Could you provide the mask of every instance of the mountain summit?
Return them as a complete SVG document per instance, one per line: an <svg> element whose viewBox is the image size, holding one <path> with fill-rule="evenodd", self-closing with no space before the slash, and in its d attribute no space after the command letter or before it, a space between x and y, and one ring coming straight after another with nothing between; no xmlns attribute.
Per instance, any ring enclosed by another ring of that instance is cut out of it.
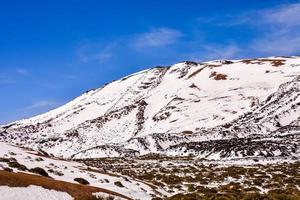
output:
<svg viewBox="0 0 300 200"><path fill-rule="evenodd" d="M156 153L168 155L194 155L208 159L284 157L299 156L300 132L300 57L270 57L266 58L239 60L222 60L199 63L193 62L183 62L167 67L156 67L133 74L94 90L90 90L67 104L44 114L12 123L0 127L0 140L36 150L41 150L55 156L67 158L92 158L112 156L137 156L152 153Z"/></svg>

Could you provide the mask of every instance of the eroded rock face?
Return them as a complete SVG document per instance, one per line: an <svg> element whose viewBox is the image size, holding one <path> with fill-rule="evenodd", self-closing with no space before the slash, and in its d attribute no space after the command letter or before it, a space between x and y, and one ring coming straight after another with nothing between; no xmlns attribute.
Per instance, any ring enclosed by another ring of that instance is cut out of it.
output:
<svg viewBox="0 0 300 200"><path fill-rule="evenodd" d="M0 140L35 149L41 149L56 156L79 158L88 158L112 156L134 156L152 153L159 153L171 155L187 155L191 154L210 159L218 159L252 157L268 157L299 156L300 92L300 57L273 57L260 59L233 61L215 61L203 63L187 62L176 64L170 67L157 67L134 74L106 85L99 89L89 91L67 104L48 113L0 127Z"/></svg>

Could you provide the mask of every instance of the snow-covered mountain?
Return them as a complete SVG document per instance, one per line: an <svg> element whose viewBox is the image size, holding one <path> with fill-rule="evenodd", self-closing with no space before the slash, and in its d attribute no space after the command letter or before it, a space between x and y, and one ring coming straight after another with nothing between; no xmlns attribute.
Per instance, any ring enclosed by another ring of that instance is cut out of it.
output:
<svg viewBox="0 0 300 200"><path fill-rule="evenodd" d="M170 155L187 155L191 154L210 159L252 157L267 157L299 156L300 132L300 57L272 57L256 59L211 61L202 63L190 62L184 62L166 67L156 67L133 74L94 90L90 90L67 104L47 113L28 119L22 120L0 127L0 140L34 149L41 149L46 152L54 155L68 158L90 158L110 156L139 155L151 153L160 153Z"/></svg>

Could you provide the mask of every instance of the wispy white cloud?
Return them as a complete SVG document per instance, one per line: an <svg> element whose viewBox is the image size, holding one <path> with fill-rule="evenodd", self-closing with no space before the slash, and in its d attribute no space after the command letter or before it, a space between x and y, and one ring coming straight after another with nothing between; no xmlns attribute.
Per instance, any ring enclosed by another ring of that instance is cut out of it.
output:
<svg viewBox="0 0 300 200"><path fill-rule="evenodd" d="M27 70L22 68L19 68L15 70L15 73L19 75L27 75L28 73L28 71Z"/></svg>
<svg viewBox="0 0 300 200"><path fill-rule="evenodd" d="M107 43L95 42L90 42L90 41L80 44L78 48L76 53L80 61L85 63L93 61L95 61L99 63L103 63L110 60L113 56L113 53L115 49L116 48L120 45L120 41L119 40L115 40Z"/></svg>
<svg viewBox="0 0 300 200"><path fill-rule="evenodd" d="M97 62L101 64L107 62L111 61L120 54L126 55L130 51L137 50L141 50L145 48L145 47L149 47L162 48L175 43L178 42L183 35L183 33L177 30L169 28L164 27L162 28L154 28L147 32L138 34L126 35L108 42L86 41L80 44L77 49L76 53L80 61L84 63L91 62ZM138 53L147 53L141 51Z"/></svg>
<svg viewBox="0 0 300 200"><path fill-rule="evenodd" d="M266 22L270 24L280 25L281 26L288 27L292 27L299 26L300 24L300 3L292 3L294 4L289 4L283 5L279 7L262 11L262 15L264 22Z"/></svg>
<svg viewBox="0 0 300 200"><path fill-rule="evenodd" d="M258 11L259 15L257 16L260 18L252 18L255 20L261 25L258 29L262 32L261 36L256 38L251 45L252 49L259 52L271 54L276 55L285 55L298 54L300 51L300 3L296 3L292 4L288 4L280 6L275 8Z"/></svg>
<svg viewBox="0 0 300 200"><path fill-rule="evenodd" d="M169 28L155 28L157 29L153 29L148 32L136 35L136 36L133 40L133 46L138 48L145 47L157 47L169 45L177 42L183 35L183 33L177 30Z"/></svg>
<svg viewBox="0 0 300 200"><path fill-rule="evenodd" d="M290 3L288 4L282 4L272 8L263 9L259 10L249 11L235 15L226 15L221 18L215 17L214 16L210 17L200 17L197 19L198 23L209 23L216 26L230 27L244 25L249 25L258 28L264 29L268 29L272 26L291 27L300 26L300 3Z"/></svg>
<svg viewBox="0 0 300 200"><path fill-rule="evenodd" d="M60 105L60 102L49 100L40 100L42 101L38 101L24 108L24 110L29 110L42 109L40 108L47 109L52 108L57 106Z"/></svg>
<svg viewBox="0 0 300 200"><path fill-rule="evenodd" d="M300 54L300 2L297 3L290 3L282 4L272 8L251 11L234 15L225 16L221 19L215 18L214 17L206 19L199 18L199 23L203 23L208 22L214 25L226 28L230 27L231 28L247 28L255 34L252 39L245 44L239 44L239 48L244 50L242 51L248 53L251 55L285 55Z"/></svg>
<svg viewBox="0 0 300 200"><path fill-rule="evenodd" d="M272 33L266 36L266 35L260 38L255 39L251 45L250 48L254 51L265 53L273 55L288 55L299 54L300 52L300 35L290 32L288 32L284 34L276 33Z"/></svg>
<svg viewBox="0 0 300 200"><path fill-rule="evenodd" d="M251 11L234 15L219 16L207 17L199 17L196 21L200 24L206 23L212 26L216 26L220 32L224 29L230 28L229 32L233 32L235 27L238 30L232 38L228 37L221 41L223 34L218 39L218 44L205 35L210 33L205 30L200 30L202 26L197 26L194 30L187 32L167 27L157 27L151 29L147 32L125 36L111 42L103 43L89 43L82 46L78 52L78 56L82 62L96 61L102 63L112 61L116 58L126 57L127 53L131 51L147 58L151 57L159 62L162 60L172 60L177 61L176 58L183 59L199 60L218 59L226 59L241 58L242 56L251 57L273 55L291 55L300 53L300 2L291 4L282 4L272 8ZM249 31L246 40L243 35L239 37L241 31ZM215 29L207 29L210 31Z"/></svg>

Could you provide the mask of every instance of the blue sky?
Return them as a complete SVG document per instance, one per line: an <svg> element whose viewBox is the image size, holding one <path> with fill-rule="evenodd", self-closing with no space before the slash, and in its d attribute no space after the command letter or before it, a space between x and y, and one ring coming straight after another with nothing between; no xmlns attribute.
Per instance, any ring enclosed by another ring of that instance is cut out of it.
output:
<svg viewBox="0 0 300 200"><path fill-rule="evenodd" d="M110 1L94 0L50 0L38 1L31 0L23 1L11 0L0 2L0 123L4 123L38 114L47 111L65 103L89 89L99 87L104 84L128 74L156 65L169 65L180 61L189 60L201 61L213 59L233 59L274 55L300 55L300 1L276 0L217 0L206 1L196 0L151 0Z"/></svg>

